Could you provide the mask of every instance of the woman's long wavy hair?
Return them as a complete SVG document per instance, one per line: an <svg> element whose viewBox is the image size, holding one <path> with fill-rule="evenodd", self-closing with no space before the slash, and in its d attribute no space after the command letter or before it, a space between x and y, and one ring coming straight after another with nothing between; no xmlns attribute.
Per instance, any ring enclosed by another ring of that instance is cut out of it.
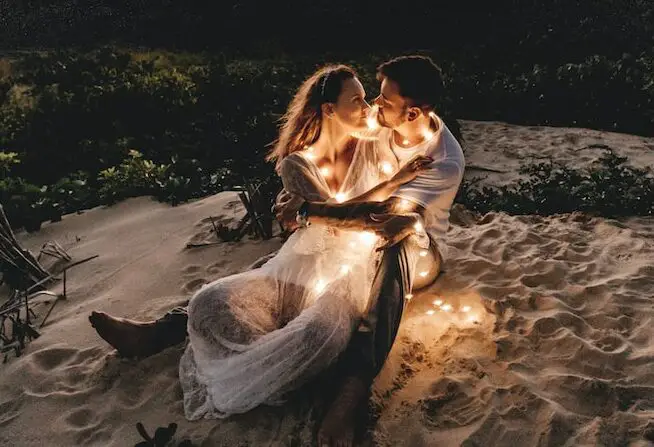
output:
<svg viewBox="0 0 654 447"><path fill-rule="evenodd" d="M292 153L301 150L314 143L320 136L323 115L321 106L326 103L336 103L342 89L343 81L356 77L355 70L345 65L331 65L321 68L304 81L291 101L285 114L280 120L279 138L273 143L273 147L266 157L266 161L276 161L276 171L279 171L280 164L283 159Z"/></svg>

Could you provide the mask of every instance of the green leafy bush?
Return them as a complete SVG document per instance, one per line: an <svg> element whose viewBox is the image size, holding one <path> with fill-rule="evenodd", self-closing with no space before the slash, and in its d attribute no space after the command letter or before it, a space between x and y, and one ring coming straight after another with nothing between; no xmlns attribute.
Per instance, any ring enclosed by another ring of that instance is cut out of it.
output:
<svg viewBox="0 0 654 447"><path fill-rule="evenodd" d="M125 198L146 195L154 195L160 188L166 180L166 172L169 166L156 164L150 160L144 159L142 154L135 150L130 150L127 158L118 166L105 169L100 172L98 180L100 187L98 192L101 203L112 204Z"/></svg>
<svg viewBox="0 0 654 447"><path fill-rule="evenodd" d="M490 211L502 211L512 214L532 214L547 215L579 211L609 217L636 216L654 216L654 174L651 170L637 168L626 164L627 158L618 156L611 152L603 156L588 170L576 170L552 162L529 165L521 169L521 174L525 174L527 178L516 183L498 188L484 187L478 188L475 181L465 182L455 200L472 210L484 213Z"/></svg>

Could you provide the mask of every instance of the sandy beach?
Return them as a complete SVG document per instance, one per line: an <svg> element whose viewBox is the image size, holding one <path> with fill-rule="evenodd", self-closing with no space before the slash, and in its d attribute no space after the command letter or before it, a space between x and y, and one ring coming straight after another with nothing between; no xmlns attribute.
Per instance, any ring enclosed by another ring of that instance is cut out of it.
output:
<svg viewBox="0 0 654 447"><path fill-rule="evenodd" d="M435 283L412 298L391 356L375 383L369 409L374 416L364 445L399 446L645 446L654 444L654 218L632 218L619 221L576 214L542 217L490 213L482 217L455 205L446 242L450 249L444 273ZM134 426L140 420L150 431L174 421L179 427L175 439L205 446L311 446L321 406L313 392L300 393L282 407L263 407L231 419L189 422L184 419L177 369L183 344L141 361L122 359L96 335L87 318L92 309L137 319L155 318L184 301L203 284L244 269L256 259L280 247L279 237L268 241L248 240L188 249L187 242L215 241L209 216L219 217L223 223L235 222L245 213L234 192L226 192L175 207L142 197L64 217L61 222L44 224L39 233L17 235L24 246L36 253L44 242L56 239L75 260L98 254L97 258L69 271L67 300L58 303L38 339L30 342L22 356L0 366L0 445L13 446L131 446L141 440ZM548 158L575 167L587 167L609 147L638 167L654 165L654 138L570 128L525 127L493 122L462 121L469 177L482 176L486 184L497 185L513 182L521 165ZM42 319L47 305L36 310ZM59 282L51 290L61 292Z"/></svg>

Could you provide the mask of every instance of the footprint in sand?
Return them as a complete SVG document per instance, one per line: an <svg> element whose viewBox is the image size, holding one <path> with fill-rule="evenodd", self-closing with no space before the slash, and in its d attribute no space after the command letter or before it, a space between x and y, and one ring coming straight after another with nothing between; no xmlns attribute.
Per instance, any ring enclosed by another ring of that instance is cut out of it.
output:
<svg viewBox="0 0 654 447"><path fill-rule="evenodd" d="M227 265L229 261L225 260L221 260L209 265L206 269L207 273L214 274L219 273L223 271L223 267Z"/></svg>
<svg viewBox="0 0 654 447"><path fill-rule="evenodd" d="M22 401L21 397L16 399L11 399L0 402L0 427L4 426L20 415L19 411L22 405Z"/></svg>
<svg viewBox="0 0 654 447"><path fill-rule="evenodd" d="M422 414L427 423L432 426L442 428L452 428L465 426L473 423L479 419L485 414L486 400L485 396L489 394L489 389L482 389L479 396L465 388L472 388L457 380L449 377L445 377L432 385L430 396L422 400Z"/></svg>
<svg viewBox="0 0 654 447"><path fill-rule="evenodd" d="M38 351L27 357L27 365L28 373L37 379L27 382L35 384L32 388L27 387L25 390L26 394L38 397L46 397L56 394L72 394L84 392L88 388L87 383L96 369L96 365L103 357L103 350L99 347L84 349L79 349L57 346Z"/></svg>
<svg viewBox="0 0 654 447"><path fill-rule="evenodd" d="M73 410L65 414L62 419L66 427L77 429L93 425L97 422L97 416L96 411L90 408L82 407Z"/></svg>
<svg viewBox="0 0 654 447"><path fill-rule="evenodd" d="M182 286L181 291L185 293L193 293L200 289L203 285L208 283L209 281L207 279L203 278L196 278L187 282Z"/></svg>
<svg viewBox="0 0 654 447"><path fill-rule="evenodd" d="M603 351L609 353L621 351L626 348L626 344L624 340L618 336L614 335L607 335L594 342L595 346L596 346Z"/></svg>
<svg viewBox="0 0 654 447"><path fill-rule="evenodd" d="M192 276L198 273L203 268L199 265L189 265L182 269L183 276Z"/></svg>

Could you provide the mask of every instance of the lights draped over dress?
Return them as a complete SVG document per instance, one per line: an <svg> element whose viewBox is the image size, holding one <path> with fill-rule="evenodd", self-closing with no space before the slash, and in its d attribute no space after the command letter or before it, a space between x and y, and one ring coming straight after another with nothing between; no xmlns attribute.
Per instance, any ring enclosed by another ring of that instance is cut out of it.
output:
<svg viewBox="0 0 654 447"><path fill-rule="evenodd" d="M372 232L338 230L324 225L314 224L293 233L275 257L259 268L216 280L200 289L190 300L188 330L190 342L181 360L179 371L184 397L184 408L187 419L226 417L232 414L245 412L261 404L280 404L285 393L303 384L331 364L346 347L366 308L379 254L374 248L382 241ZM380 154L372 145L358 145L346 177L340 191L331 191L323 175L313 161L310 152L293 153L282 161L281 176L285 189L312 201L340 201L362 194L390 176L397 168L397 161L391 152Z"/></svg>

